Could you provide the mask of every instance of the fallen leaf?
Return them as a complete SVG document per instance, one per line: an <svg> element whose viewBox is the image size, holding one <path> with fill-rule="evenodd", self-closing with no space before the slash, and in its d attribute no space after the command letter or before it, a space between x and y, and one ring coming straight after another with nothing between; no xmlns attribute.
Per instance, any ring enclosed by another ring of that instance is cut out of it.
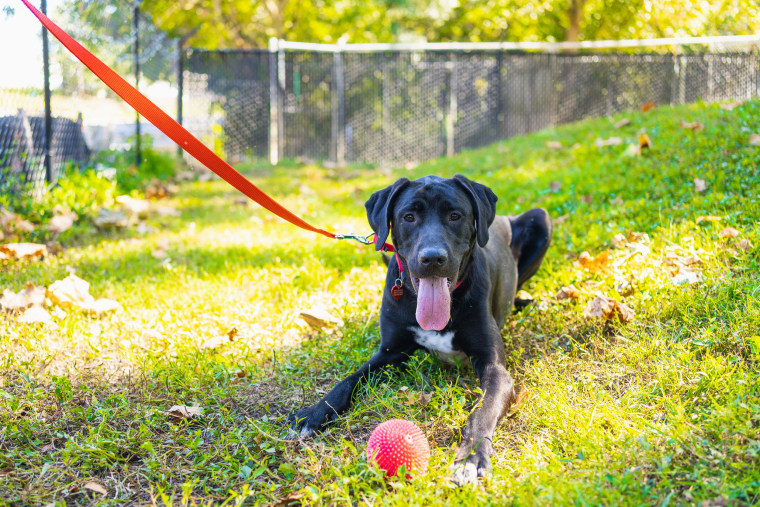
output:
<svg viewBox="0 0 760 507"><path fill-rule="evenodd" d="M646 149L650 149L652 145L651 141L647 133L643 132L638 135L639 146L641 150Z"/></svg>
<svg viewBox="0 0 760 507"><path fill-rule="evenodd" d="M605 270L610 262L609 251L606 250L595 257L591 257L589 253L585 251L581 253L578 259L580 266L591 271L596 272Z"/></svg>
<svg viewBox="0 0 760 507"><path fill-rule="evenodd" d="M181 216L181 212L175 208L171 206L159 206L155 208L156 214L160 217L165 217L169 216L176 217Z"/></svg>
<svg viewBox="0 0 760 507"><path fill-rule="evenodd" d="M589 194L582 196L581 200L586 204L591 204L593 201L593 196Z"/></svg>
<svg viewBox="0 0 760 507"><path fill-rule="evenodd" d="M754 133L749 136L749 144L752 145L760 145L760 134L759 134Z"/></svg>
<svg viewBox="0 0 760 507"><path fill-rule="evenodd" d="M313 308L311 309L304 309L299 312L299 316L309 325L314 328L320 329L332 325L342 327L344 324L343 320L337 317L330 315L327 311L320 309Z"/></svg>
<svg viewBox="0 0 760 507"><path fill-rule="evenodd" d="M0 230L8 234L17 233L26 233L33 232L35 228L34 224L24 219L20 216L6 209L0 209Z"/></svg>
<svg viewBox="0 0 760 507"><path fill-rule="evenodd" d="M598 148L609 146L616 146L622 144L622 139L619 137L611 137L607 139L597 138L594 143Z"/></svg>
<svg viewBox="0 0 760 507"><path fill-rule="evenodd" d="M221 335L219 336L213 337L207 340L201 345L200 349L205 350L212 350L218 348L223 345L232 341L228 335Z"/></svg>
<svg viewBox="0 0 760 507"><path fill-rule="evenodd" d="M694 182L695 192L702 192L706 190L707 186L705 180L700 179L695 177Z"/></svg>
<svg viewBox="0 0 760 507"><path fill-rule="evenodd" d="M626 245L627 241L627 240L626 236L621 233L618 233L620 234L616 234L611 240L611 243L614 248L622 248Z"/></svg>
<svg viewBox="0 0 760 507"><path fill-rule="evenodd" d="M5 254L6 258L19 260L40 257L44 257L48 254L46 246L42 244L30 243L9 243L4 245L0 245L0 253Z"/></svg>
<svg viewBox="0 0 760 507"><path fill-rule="evenodd" d="M124 209L135 215L142 216L144 217L147 213L149 209L149 201L142 199L136 199L131 197L127 195L122 195L115 198L115 201L122 205Z"/></svg>
<svg viewBox="0 0 760 507"><path fill-rule="evenodd" d="M736 229L732 227L727 227L725 228L719 232L719 237L723 238L736 237L741 232Z"/></svg>
<svg viewBox="0 0 760 507"><path fill-rule="evenodd" d="M623 155L629 157L636 156L640 156L642 153L642 149L640 145L636 144L630 144L626 149Z"/></svg>
<svg viewBox="0 0 760 507"><path fill-rule="evenodd" d="M429 404L433 396L433 392L427 393L422 392L418 394L419 403L423 404Z"/></svg>
<svg viewBox="0 0 760 507"><path fill-rule="evenodd" d="M651 110L655 107L655 103L652 101L648 101L641 106L641 111L645 113L650 111Z"/></svg>
<svg viewBox="0 0 760 507"><path fill-rule="evenodd" d="M723 219L722 218L721 216L707 215L709 216L700 216L696 219L696 223L699 224L703 222L717 222Z"/></svg>
<svg viewBox="0 0 760 507"><path fill-rule="evenodd" d="M691 285L700 281L701 281L701 273L693 271L685 267L681 267L676 275L671 278L671 283L676 286Z"/></svg>
<svg viewBox="0 0 760 507"><path fill-rule="evenodd" d="M550 182L550 190L553 192L559 192L561 188L561 183L557 181L554 181Z"/></svg>
<svg viewBox="0 0 760 507"><path fill-rule="evenodd" d="M515 294L515 299L519 300L528 301L534 300L534 298L531 294L524 290L520 290Z"/></svg>
<svg viewBox="0 0 760 507"><path fill-rule="evenodd" d="M720 104L720 108L725 110L730 111L744 104L746 102L739 100L738 100L727 103Z"/></svg>
<svg viewBox="0 0 760 507"><path fill-rule="evenodd" d="M49 255L56 256L63 253L64 249L61 244L57 241L49 241L45 243Z"/></svg>
<svg viewBox="0 0 760 507"><path fill-rule="evenodd" d="M635 312L624 304L602 295L598 295L594 300L590 301L584 310L583 315L587 318L599 318L612 319L616 317L623 323L633 320Z"/></svg>
<svg viewBox="0 0 760 507"><path fill-rule="evenodd" d="M561 149L562 147L562 143L558 141L549 141L546 143L546 147L550 149L557 150Z"/></svg>
<svg viewBox="0 0 760 507"><path fill-rule="evenodd" d="M566 214L554 219L552 219L552 224L555 225L560 225L564 223L569 217L570 216Z"/></svg>
<svg viewBox="0 0 760 507"><path fill-rule="evenodd" d="M178 187L175 185L167 183L154 179L148 185L145 190L145 195L147 199L154 198L165 198L169 197L178 191Z"/></svg>
<svg viewBox="0 0 760 507"><path fill-rule="evenodd" d="M41 323L51 325L55 325L49 312L40 306L32 306L25 311L22 315L18 317L17 322L22 323L30 324Z"/></svg>
<svg viewBox="0 0 760 507"><path fill-rule="evenodd" d="M752 242L751 244L750 240L745 238L741 240L737 243L737 247L741 250L745 252L746 252L750 251L753 247Z"/></svg>
<svg viewBox="0 0 760 507"><path fill-rule="evenodd" d="M9 289L4 290L0 299L0 308L9 312L14 312L24 310L34 305L43 306L45 299L45 286L36 286L29 281L24 289L18 293L15 293Z"/></svg>
<svg viewBox="0 0 760 507"><path fill-rule="evenodd" d="M704 125L702 123L696 122L687 122L682 120L680 123L680 127L694 131L699 131L703 129L704 129Z"/></svg>
<svg viewBox="0 0 760 507"><path fill-rule="evenodd" d="M100 229L119 228L123 228L127 226L129 222L129 219L123 211L117 210L110 210L105 208L101 208L96 216L93 220L94 225Z"/></svg>
<svg viewBox="0 0 760 507"><path fill-rule="evenodd" d="M610 201L610 205L617 206L615 207L621 206L624 202L620 196L618 195L614 199Z"/></svg>
<svg viewBox="0 0 760 507"><path fill-rule="evenodd" d="M57 215L51 218L47 226L49 231L55 234L59 234L71 228L73 224L78 218L77 214L73 212L65 213L66 214Z"/></svg>
<svg viewBox="0 0 760 507"><path fill-rule="evenodd" d="M161 247L159 247L151 251L151 256L157 259L163 259L167 257L167 253L165 249Z"/></svg>
<svg viewBox="0 0 760 507"><path fill-rule="evenodd" d="M75 275L71 274L66 278L62 280L58 280L48 287L47 291L47 295L53 303L62 308L74 307L97 316L120 309L121 305L117 302L109 299L101 299L95 300L89 293L89 283L81 279Z"/></svg>
<svg viewBox="0 0 760 507"><path fill-rule="evenodd" d="M195 417L202 417L202 408L196 404L192 406L178 405L172 406L166 413L173 418L177 420L188 419Z"/></svg>
<svg viewBox="0 0 760 507"><path fill-rule="evenodd" d="M631 123L630 119L626 118L624 118L613 124L614 128L621 128L626 126L630 124Z"/></svg>
<svg viewBox="0 0 760 507"><path fill-rule="evenodd" d="M107 491L103 486L98 483L90 481L85 484L84 488L103 495L107 495Z"/></svg>
<svg viewBox="0 0 760 507"><path fill-rule="evenodd" d="M644 244L649 244L651 241L647 233L636 232L634 231L627 231L626 237L629 242L636 242Z"/></svg>
<svg viewBox="0 0 760 507"><path fill-rule="evenodd" d="M567 286L563 286L555 295L555 299L559 300L570 299L579 299L582 293L578 289L571 285Z"/></svg>

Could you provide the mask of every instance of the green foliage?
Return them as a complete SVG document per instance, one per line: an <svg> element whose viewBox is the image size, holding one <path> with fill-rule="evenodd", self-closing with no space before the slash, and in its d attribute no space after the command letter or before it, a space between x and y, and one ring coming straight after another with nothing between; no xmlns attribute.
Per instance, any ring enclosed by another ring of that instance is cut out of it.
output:
<svg viewBox="0 0 760 507"><path fill-rule="evenodd" d="M133 139L128 148L101 152L97 155L96 162L116 169L116 181L121 192L128 193L137 190L143 190L153 179L164 180L170 180L176 173L177 160L173 153L157 150L152 147L152 139L148 136L144 136L141 141L141 164L138 170L136 163L136 146Z"/></svg>

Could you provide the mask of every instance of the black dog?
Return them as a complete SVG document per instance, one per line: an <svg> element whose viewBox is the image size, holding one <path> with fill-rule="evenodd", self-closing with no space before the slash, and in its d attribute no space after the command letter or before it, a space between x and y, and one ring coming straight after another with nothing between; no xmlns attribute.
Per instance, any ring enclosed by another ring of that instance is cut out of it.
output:
<svg viewBox="0 0 760 507"><path fill-rule="evenodd" d="M534 209L515 217L495 216L497 198L489 188L458 175L451 179L429 176L413 181L403 177L389 187L374 193L365 205L369 222L376 235L376 249L381 249L390 231L398 260L389 263L380 316L381 341L379 350L357 371L336 385L321 401L290 416L292 427L299 436L308 436L347 409L356 386L369 376L392 366L400 366L415 350L422 348L447 354L463 353L469 358L480 381L483 394L478 407L471 415L462 431L462 441L456 454L454 480L459 484L472 482L487 472L493 452L492 437L499 421L515 400L512 378L506 370L505 349L500 330L512 308L517 289L536 272L550 243L551 223L546 210Z"/></svg>

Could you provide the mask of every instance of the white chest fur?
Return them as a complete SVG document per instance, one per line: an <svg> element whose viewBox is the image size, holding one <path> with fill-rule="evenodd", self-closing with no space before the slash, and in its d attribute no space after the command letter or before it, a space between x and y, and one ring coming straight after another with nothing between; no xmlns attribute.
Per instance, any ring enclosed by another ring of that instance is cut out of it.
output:
<svg viewBox="0 0 760 507"><path fill-rule="evenodd" d="M462 351L454 349L453 345L454 331L450 331L442 333L436 331L424 330L418 327L410 327L409 329L414 335L416 343L434 353L442 360L451 362L454 357L466 358L466 356Z"/></svg>

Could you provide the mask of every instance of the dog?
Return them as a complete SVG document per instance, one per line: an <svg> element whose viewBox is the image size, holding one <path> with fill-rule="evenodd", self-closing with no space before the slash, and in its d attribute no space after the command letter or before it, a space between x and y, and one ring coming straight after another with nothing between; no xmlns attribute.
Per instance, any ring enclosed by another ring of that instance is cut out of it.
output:
<svg viewBox="0 0 760 507"><path fill-rule="evenodd" d="M537 271L550 244L552 226L548 213L538 207L515 217L496 216L496 195L487 187L459 174L450 179L434 176L426 176L413 181L403 177L388 187L373 193L365 205L369 223L376 236L376 249L381 250L390 233L395 251L395 260L389 261L380 314L381 343L378 351L356 371L340 382L320 402L289 415L292 436L310 436L347 409L357 386L372 375L401 365L419 348L447 355L462 354L469 358L479 379L483 395L461 431L462 439L454 459L453 480L458 485L474 482L488 473L493 452L492 437L500 420L516 400L513 382L505 363L505 347L500 331L512 309L517 289Z"/></svg>

